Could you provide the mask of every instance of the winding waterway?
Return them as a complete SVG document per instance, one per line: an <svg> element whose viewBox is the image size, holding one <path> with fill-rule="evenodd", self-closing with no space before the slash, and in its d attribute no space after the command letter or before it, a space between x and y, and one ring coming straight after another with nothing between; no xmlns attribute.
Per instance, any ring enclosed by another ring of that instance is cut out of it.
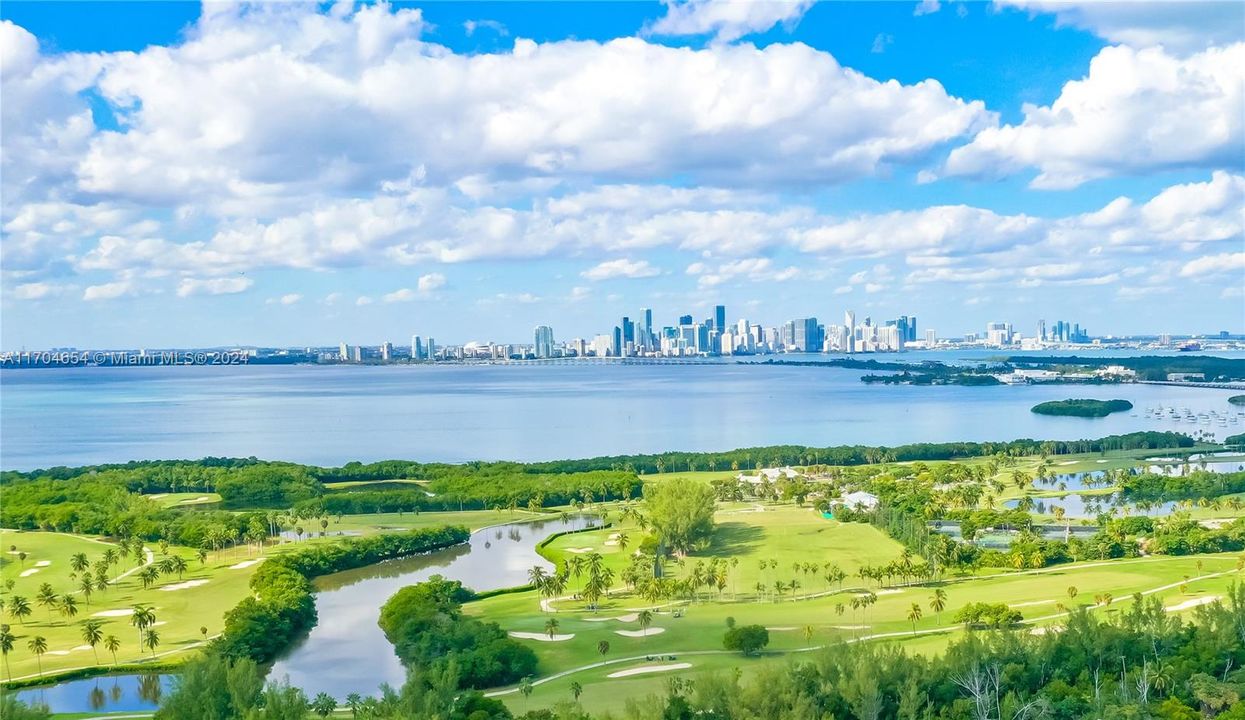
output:
<svg viewBox="0 0 1245 720"><path fill-rule="evenodd" d="M307 636L274 665L269 678L285 678L311 696L324 691L340 700L353 691L365 696L374 694L382 682L400 688L406 673L377 623L382 604L401 588L439 574L480 592L524 585L530 568L538 564L551 569L536 551L536 545L551 534L588 527L594 522L592 516L576 515L564 520L558 518L501 525L474 532L468 543L432 553L387 562L317 578L315 582L318 623ZM132 711L156 709L161 693L168 691L174 681L172 675L130 674L70 681L48 687L23 690L17 696L24 701L45 703L56 713Z"/></svg>

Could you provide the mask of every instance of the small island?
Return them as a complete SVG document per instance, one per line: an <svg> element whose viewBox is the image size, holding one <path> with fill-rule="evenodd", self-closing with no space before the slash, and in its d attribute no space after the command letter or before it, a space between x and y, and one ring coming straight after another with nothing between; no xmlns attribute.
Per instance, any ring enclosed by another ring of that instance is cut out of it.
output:
<svg viewBox="0 0 1245 720"><path fill-rule="evenodd" d="M1044 415L1086 417L1105 417L1112 413L1127 411L1133 408L1133 404L1127 400L1115 399L1106 401L1091 399L1070 399L1068 400L1043 402L1031 408L1031 412Z"/></svg>
<svg viewBox="0 0 1245 720"><path fill-rule="evenodd" d="M1245 405L1245 394L1240 395L1235 395L1228 398L1228 403L1235 405Z"/></svg>

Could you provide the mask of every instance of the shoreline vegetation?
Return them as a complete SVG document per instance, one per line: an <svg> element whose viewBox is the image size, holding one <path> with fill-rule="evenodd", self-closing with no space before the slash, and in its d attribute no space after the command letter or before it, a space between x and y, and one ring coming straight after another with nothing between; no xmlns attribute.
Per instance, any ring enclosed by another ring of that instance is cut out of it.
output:
<svg viewBox="0 0 1245 720"><path fill-rule="evenodd" d="M1153 449L1174 457L1203 448L1191 436L1170 432L1140 432L1085 440L816 447L776 446L720 452L617 456L535 463L477 462L456 465L393 460L328 468L247 458L144 462L0 473L0 527L59 531L174 545L175 553L266 543L282 533L276 509L296 525L328 527L332 516L411 512L472 511L524 508L536 512L600 511L602 525L545 538L537 550L556 567L553 575L536 576L530 585L477 595L452 580L415 584L391 598L382 626L404 664L435 680L410 687L420 708L445 688L456 688L492 718L519 707L479 695L479 691L517 683L526 705L534 672L550 678L573 665L571 658L606 656L593 632L607 632L619 652L677 650L679 655L701 653L688 632L716 632L700 616L745 613L741 628L752 627L754 609L767 618L774 603L820 603L817 624L832 610L842 616L849 599L881 603L883 619L843 618L845 629L890 622L855 641L911 634L942 636L960 626L1040 629L1014 609L1037 603L1027 594L1014 605L953 613L960 604L946 608L952 627L942 628L942 605L929 608L938 626L921 625L922 613L889 607L918 586L972 581L982 570L1023 571L1151 555L1215 557L1245 548L1245 520L1202 528L1186 515L1167 519L1099 517L1095 534L1070 536L1071 521L1054 512L1064 540L1041 536L1029 507L997 510L997 502L1009 497L1030 498L1035 476L1051 477L1054 466L1122 461L1106 453L1131 452L1139 463ZM463 543L470 536L467 527L449 525L336 539L270 554L224 614L224 631L184 667L191 678L209 663L260 669L318 621L310 578ZM1119 492L1136 503L1222 498L1245 491L1245 474L1191 470L1181 477L1131 476L1109 466ZM838 550L864 586L843 588L844 575L797 561L790 584L771 555L757 572L752 551L787 552L763 537L809 525L801 551L836 538L857 538ZM780 653L810 648L812 633L843 634L786 617L758 625ZM213 506L171 506L148 496L171 492L220 496ZM1001 528L1013 533L1010 550L977 545L971 535ZM751 485L748 473L781 466L798 468L797 476ZM956 522L967 543L931 531L931 519ZM1061 400L1071 414L1127 401ZM642 601L656 608L642 620L610 614ZM836 504L836 499L862 493L878 503L872 510ZM663 603L697 610L673 625ZM179 689L167 708L195 705ZM878 557L857 558L853 548L867 546ZM741 603L735 581L742 572L747 596ZM790 519L771 525L767 517L791 511ZM1199 558L1193 584L1206 578ZM302 692L270 682L269 691ZM651 580L655 562L666 569Z"/></svg>
<svg viewBox="0 0 1245 720"><path fill-rule="evenodd" d="M1070 399L1068 400L1043 402L1031 408L1031 412L1042 415L1055 416L1068 416L1090 418L1101 418L1117 412L1125 412L1133 408L1133 404L1127 400L1117 399L1110 400L1082 399Z"/></svg>

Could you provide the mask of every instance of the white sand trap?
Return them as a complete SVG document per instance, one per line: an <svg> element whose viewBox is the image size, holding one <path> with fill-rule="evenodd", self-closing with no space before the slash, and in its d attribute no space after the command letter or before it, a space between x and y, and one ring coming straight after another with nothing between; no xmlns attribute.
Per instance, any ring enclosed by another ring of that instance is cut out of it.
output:
<svg viewBox="0 0 1245 720"><path fill-rule="evenodd" d="M166 497L169 493L158 493L160 494L155 494L147 496L150 499L155 500L160 499Z"/></svg>
<svg viewBox="0 0 1245 720"><path fill-rule="evenodd" d="M40 568L46 567L51 565L51 561L46 560L42 560L35 563L35 567Z"/></svg>
<svg viewBox="0 0 1245 720"><path fill-rule="evenodd" d="M509 631L508 636L521 639L535 640L545 642L558 642L570 640L576 635L572 634L554 634L552 637L545 633L538 633Z"/></svg>
<svg viewBox="0 0 1245 720"><path fill-rule="evenodd" d="M766 627L765 629L768 631L779 631L777 632L793 631L799 628L795 626L780 626L778 627Z"/></svg>
<svg viewBox="0 0 1245 720"><path fill-rule="evenodd" d="M94 613L92 617L125 617L132 614L132 609L126 609L108 610Z"/></svg>
<svg viewBox="0 0 1245 720"><path fill-rule="evenodd" d="M61 656L69 655L71 651L65 650L55 650L53 651L47 651L46 655Z"/></svg>
<svg viewBox="0 0 1245 720"><path fill-rule="evenodd" d="M203 585L209 582L207 579L196 579L165 586L159 589L163 591L175 591L192 588Z"/></svg>
<svg viewBox="0 0 1245 720"><path fill-rule="evenodd" d="M584 621L593 622L606 622L610 621L633 622L639 618L637 612L623 615L610 617L599 617L583 618Z"/></svg>
<svg viewBox="0 0 1245 720"><path fill-rule="evenodd" d="M252 566L258 563L262 562L262 559L255 559L251 560L242 561L231 566L227 569L244 569L248 567Z"/></svg>
<svg viewBox="0 0 1245 720"><path fill-rule="evenodd" d="M866 625L835 625L831 627L836 629L847 630L862 630L869 629L870 626Z"/></svg>
<svg viewBox="0 0 1245 720"><path fill-rule="evenodd" d="M1095 463L1101 464L1109 462L1108 460L1103 459L1099 459L1095 461L1097 462Z"/></svg>
<svg viewBox="0 0 1245 720"><path fill-rule="evenodd" d="M21 578L28 577L37 573L40 572L40 568L32 568L22 571L19 575Z"/></svg>
<svg viewBox="0 0 1245 720"><path fill-rule="evenodd" d="M186 504L199 503L208 501L212 499L210 496L200 496L193 499L185 500L179 504Z"/></svg>
<svg viewBox="0 0 1245 720"><path fill-rule="evenodd" d="M1060 466L1076 464L1077 461L1063 461L1057 464L1062 465Z"/></svg>
<svg viewBox="0 0 1245 720"><path fill-rule="evenodd" d="M627 637L643 637L660 634L665 632L665 628L655 627L651 627L644 630L638 630L634 631L628 630L618 630L614 631L616 634Z"/></svg>
<svg viewBox="0 0 1245 720"><path fill-rule="evenodd" d="M883 589L875 592L874 594L879 595L886 595L899 594L905 591L898 589Z"/></svg>
<svg viewBox="0 0 1245 720"><path fill-rule="evenodd" d="M576 554L582 554L591 552L595 549L591 547L585 547L583 548L568 548L567 551L568 552Z"/></svg>
<svg viewBox="0 0 1245 720"><path fill-rule="evenodd" d="M1172 606L1164 607L1165 611L1170 612L1177 612L1212 603L1221 598L1216 595L1192 599Z"/></svg>
<svg viewBox="0 0 1245 720"><path fill-rule="evenodd" d="M607 675L607 678L621 678L635 675L686 669L692 667L691 663L684 662L664 665L648 665L615 672Z"/></svg>
<svg viewBox="0 0 1245 720"><path fill-rule="evenodd" d="M1027 607L1054 603L1058 601L1051 599L1046 600L1041 600L1010 604L1008 607L1015 608Z"/></svg>
<svg viewBox="0 0 1245 720"><path fill-rule="evenodd" d="M157 621L151 624L152 627L158 626L162 626L167 624L167 621Z"/></svg>
<svg viewBox="0 0 1245 720"><path fill-rule="evenodd" d="M613 533L608 536L608 539L612 540L616 540L620 537L620 533Z"/></svg>
<svg viewBox="0 0 1245 720"><path fill-rule="evenodd" d="M92 650L92 647L89 645L80 645L75 647L70 651L87 651Z"/></svg>

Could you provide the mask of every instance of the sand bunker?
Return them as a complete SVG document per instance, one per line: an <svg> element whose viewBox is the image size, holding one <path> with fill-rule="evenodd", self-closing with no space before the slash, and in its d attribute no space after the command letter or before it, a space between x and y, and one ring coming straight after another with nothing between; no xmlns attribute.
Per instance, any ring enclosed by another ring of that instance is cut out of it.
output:
<svg viewBox="0 0 1245 720"><path fill-rule="evenodd" d="M582 554L591 552L595 549L591 547L586 547L582 548L569 548L565 551L575 554Z"/></svg>
<svg viewBox="0 0 1245 720"><path fill-rule="evenodd" d="M644 637L663 633L666 629L658 627L651 627L644 630L630 631L632 630L618 630L614 631L616 634L627 637Z"/></svg>
<svg viewBox="0 0 1245 720"><path fill-rule="evenodd" d="M509 631L508 636L521 639L535 640L545 642L559 642L569 640L573 638L575 634L555 634L551 636L544 633L538 633Z"/></svg>
<svg viewBox="0 0 1245 720"><path fill-rule="evenodd" d="M163 591L175 591L192 588L203 585L209 582L207 579L197 579L164 586L159 589Z"/></svg>
<svg viewBox="0 0 1245 720"><path fill-rule="evenodd" d="M593 622L604 622L614 620L622 622L635 622L638 618L638 613L632 613L623 615L611 617L599 617L583 618L584 621Z"/></svg>
<svg viewBox="0 0 1245 720"><path fill-rule="evenodd" d="M903 590L897 589L884 589L876 591L875 595L887 595L898 594L903 592Z"/></svg>
<svg viewBox="0 0 1245 720"><path fill-rule="evenodd" d="M779 632L792 631L799 629L795 626L780 626L778 627L766 627L765 629L768 631L775 631Z"/></svg>
<svg viewBox="0 0 1245 720"><path fill-rule="evenodd" d="M662 672L686 669L692 667L691 663L684 662L664 665L648 665L615 672L607 675L607 678L621 678L636 675L650 673Z"/></svg>
<svg viewBox="0 0 1245 720"><path fill-rule="evenodd" d="M40 572L40 568L32 568L21 572L19 577L28 577L37 573Z"/></svg>
<svg viewBox="0 0 1245 720"><path fill-rule="evenodd" d="M51 561L46 560L42 560L35 563L35 567L40 568L46 567L51 565Z"/></svg>
<svg viewBox="0 0 1245 720"><path fill-rule="evenodd" d="M243 569L254 565L258 563L262 562L262 559L254 559L250 560L242 561L231 566L227 569Z"/></svg>
<svg viewBox="0 0 1245 720"><path fill-rule="evenodd" d="M1165 607L1165 611L1170 612L1176 612L1212 603L1219 599L1220 596L1208 596L1194 599L1183 602L1176 605Z"/></svg>

